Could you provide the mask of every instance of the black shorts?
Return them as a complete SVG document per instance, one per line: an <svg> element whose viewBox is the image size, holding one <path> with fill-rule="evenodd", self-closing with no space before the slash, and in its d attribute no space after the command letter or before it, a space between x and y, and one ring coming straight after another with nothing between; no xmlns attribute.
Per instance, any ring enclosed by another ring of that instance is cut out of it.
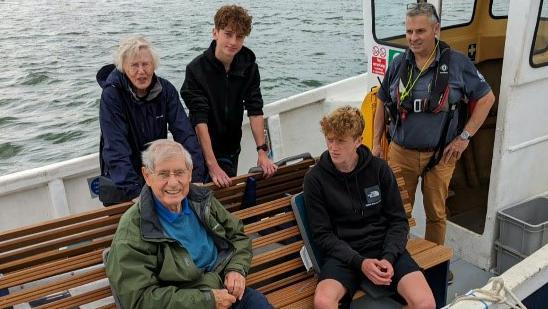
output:
<svg viewBox="0 0 548 309"><path fill-rule="evenodd" d="M333 257L327 257L324 264L321 268L321 272L318 280L331 279L338 281L345 287L347 292L341 301L343 303L350 303L354 294L360 287L363 281L369 281L370 285L375 285L360 271L358 271L347 264ZM391 284L388 286L376 286L382 289L386 289L393 292L397 292L397 285L404 276L410 273L420 270L416 262L412 259L406 249L398 258L393 265L394 273Z"/></svg>

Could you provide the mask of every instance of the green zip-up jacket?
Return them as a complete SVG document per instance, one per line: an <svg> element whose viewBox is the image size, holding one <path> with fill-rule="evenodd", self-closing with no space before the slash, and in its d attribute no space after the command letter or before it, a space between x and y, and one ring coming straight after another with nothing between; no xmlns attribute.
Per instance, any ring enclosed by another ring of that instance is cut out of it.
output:
<svg viewBox="0 0 548 309"><path fill-rule="evenodd" d="M165 234L154 209L152 191L147 185L142 190L139 202L127 210L120 220L106 263L106 272L110 282L120 301L123 308L178 308L215 308L215 300L211 290L224 288L224 277L227 272L236 271L246 276L249 270L252 256L250 239L244 234L242 222L227 211L213 195L211 191L191 184L188 196L189 203L206 229L212 237L218 251L218 259L212 272L204 272L195 265L188 251L175 240Z"/></svg>

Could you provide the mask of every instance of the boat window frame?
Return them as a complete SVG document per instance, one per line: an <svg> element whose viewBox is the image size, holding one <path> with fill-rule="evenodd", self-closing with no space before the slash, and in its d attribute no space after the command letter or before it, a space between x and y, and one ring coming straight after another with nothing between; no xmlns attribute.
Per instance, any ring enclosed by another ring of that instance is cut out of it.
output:
<svg viewBox="0 0 548 309"><path fill-rule="evenodd" d="M375 23L374 18L375 20L375 2L380 0L371 0L371 18L373 39L377 44L394 47L403 49L407 49L409 47L406 45L396 44L387 42L387 41L401 38L405 38L405 32L403 35L399 35L383 38L382 40L378 39L376 31ZM468 22L459 24L452 25L444 27L441 27L440 32L444 30L462 27L466 27L470 25L474 20L476 16L477 6L477 0L474 0L473 5L473 9L472 14ZM443 9L443 3L442 6Z"/></svg>
<svg viewBox="0 0 548 309"><path fill-rule="evenodd" d="M529 57L529 63L532 68L540 68L544 67L548 65L548 60L544 62L540 63L534 63L533 61L533 57L535 54L535 46L537 38L538 29L540 24L542 11L544 2L544 0L540 0L535 28L534 33L533 31L533 36ZM548 43L546 47L546 48L543 49L544 52L548 52ZM548 17L543 18L548 21Z"/></svg>
<svg viewBox="0 0 548 309"><path fill-rule="evenodd" d="M490 0L489 9L489 14L491 18L496 20L497 19L508 19L508 11L506 15L494 15L493 12L493 6L494 0ZM507 1L509 4L509 0Z"/></svg>

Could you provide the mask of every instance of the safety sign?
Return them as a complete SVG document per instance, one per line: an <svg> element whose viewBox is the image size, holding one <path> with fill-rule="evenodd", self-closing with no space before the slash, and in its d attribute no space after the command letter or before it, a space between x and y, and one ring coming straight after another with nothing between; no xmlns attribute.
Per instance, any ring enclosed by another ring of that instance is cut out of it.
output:
<svg viewBox="0 0 548 309"><path fill-rule="evenodd" d="M371 62L372 64L371 71L373 74L384 75L386 70L386 59L384 58L376 57L372 57L372 61Z"/></svg>
<svg viewBox="0 0 548 309"><path fill-rule="evenodd" d="M388 63L390 64L394 58L398 55L402 53L402 51L394 49L390 49L388 55Z"/></svg>

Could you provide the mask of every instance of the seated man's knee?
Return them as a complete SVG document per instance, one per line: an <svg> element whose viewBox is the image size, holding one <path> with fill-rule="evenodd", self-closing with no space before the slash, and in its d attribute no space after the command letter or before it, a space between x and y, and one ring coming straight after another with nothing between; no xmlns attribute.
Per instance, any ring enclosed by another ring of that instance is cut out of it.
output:
<svg viewBox="0 0 548 309"><path fill-rule="evenodd" d="M314 308L318 309L337 308L338 304L338 302L336 299L325 294L320 293L319 294L317 290L314 296Z"/></svg>
<svg viewBox="0 0 548 309"><path fill-rule="evenodd" d="M420 297L410 301L408 304L409 308L414 309L435 309L436 307L435 301L434 298L431 293L425 293Z"/></svg>
<svg viewBox="0 0 548 309"><path fill-rule="evenodd" d="M405 298L409 308L414 309L432 309L436 307L435 300L432 292L423 274L419 271L415 271L406 275L399 281L397 290L400 295Z"/></svg>
<svg viewBox="0 0 548 309"><path fill-rule="evenodd" d="M345 294L345 290L343 286L338 282L330 279L320 281L316 289L314 297L314 308L318 309L331 308L338 308L338 304L340 300Z"/></svg>

